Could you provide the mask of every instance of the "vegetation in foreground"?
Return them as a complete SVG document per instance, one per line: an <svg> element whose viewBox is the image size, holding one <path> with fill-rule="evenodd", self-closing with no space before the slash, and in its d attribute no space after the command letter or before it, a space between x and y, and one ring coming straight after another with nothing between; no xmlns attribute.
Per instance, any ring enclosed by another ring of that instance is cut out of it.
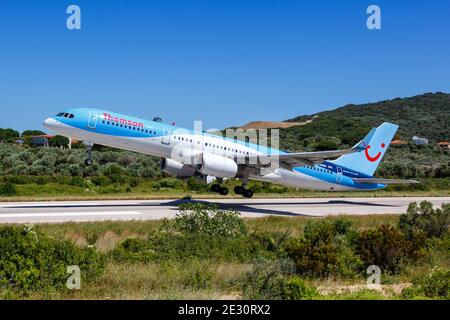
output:
<svg viewBox="0 0 450 320"><path fill-rule="evenodd" d="M295 218L273 217L242 220L237 212L220 210L216 207L196 203L184 204L176 218L171 220L153 221L106 222L27 226L5 226L0 228L0 296L4 298L100 299L179 299L381 299L450 299L450 204L435 209L427 202L410 205L407 213L400 216L363 216L316 218L299 217ZM79 265L82 277L81 290L66 289L65 265ZM372 264L381 268L381 291L366 288L367 269Z"/></svg>

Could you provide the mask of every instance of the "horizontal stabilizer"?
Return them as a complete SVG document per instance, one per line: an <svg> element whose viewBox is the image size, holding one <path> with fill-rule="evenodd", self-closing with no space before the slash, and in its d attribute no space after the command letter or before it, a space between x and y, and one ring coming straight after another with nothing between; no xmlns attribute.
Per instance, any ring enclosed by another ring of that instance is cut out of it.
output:
<svg viewBox="0 0 450 320"><path fill-rule="evenodd" d="M408 184L419 183L418 181L414 180L391 179L379 178L353 178L353 181L357 183L380 184Z"/></svg>

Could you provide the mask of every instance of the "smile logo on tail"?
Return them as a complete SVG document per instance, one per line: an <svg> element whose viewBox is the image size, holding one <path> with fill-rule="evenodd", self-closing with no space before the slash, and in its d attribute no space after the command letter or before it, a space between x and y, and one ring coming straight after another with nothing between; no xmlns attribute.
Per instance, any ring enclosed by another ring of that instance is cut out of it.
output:
<svg viewBox="0 0 450 320"><path fill-rule="evenodd" d="M365 155L368 161L373 162L377 161L380 157L381 156L381 152L378 152L376 156L372 157L369 154L369 150L371 147L369 144L365 149ZM385 148L385 144L383 142L381 145L381 148Z"/></svg>

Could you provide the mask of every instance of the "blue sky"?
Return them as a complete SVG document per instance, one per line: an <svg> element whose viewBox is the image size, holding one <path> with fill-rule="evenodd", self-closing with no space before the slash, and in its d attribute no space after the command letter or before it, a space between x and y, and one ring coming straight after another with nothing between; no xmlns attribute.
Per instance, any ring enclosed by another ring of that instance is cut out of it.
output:
<svg viewBox="0 0 450 320"><path fill-rule="evenodd" d="M190 1L160 0L156 1L78 0L13 1L0 0L0 126L20 129L42 129L42 119L68 107L95 107L148 118L159 115L167 122L175 122L180 126L192 127L193 120L203 120L206 128L222 128L255 120L281 120L334 108L349 103L361 103L438 91L450 92L450 1L365 1L221 0ZM75 3L81 7L82 30L69 32L66 27L66 7ZM382 29L373 31L366 29L366 8L371 4L380 5L382 12Z"/></svg>

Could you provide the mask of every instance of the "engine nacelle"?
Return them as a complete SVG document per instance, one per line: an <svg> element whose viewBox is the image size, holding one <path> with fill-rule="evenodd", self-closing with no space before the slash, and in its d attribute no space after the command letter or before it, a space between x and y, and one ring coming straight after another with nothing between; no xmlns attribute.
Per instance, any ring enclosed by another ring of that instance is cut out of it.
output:
<svg viewBox="0 0 450 320"><path fill-rule="evenodd" d="M201 174L223 178L231 178L236 176L238 172L238 167L237 163L233 160L229 158L213 154L207 153L202 153L202 163L197 165L197 169Z"/></svg>
<svg viewBox="0 0 450 320"><path fill-rule="evenodd" d="M192 166L186 165L171 159L162 158L161 165L161 170L171 175L173 175L179 177L190 177L194 175L196 171Z"/></svg>

